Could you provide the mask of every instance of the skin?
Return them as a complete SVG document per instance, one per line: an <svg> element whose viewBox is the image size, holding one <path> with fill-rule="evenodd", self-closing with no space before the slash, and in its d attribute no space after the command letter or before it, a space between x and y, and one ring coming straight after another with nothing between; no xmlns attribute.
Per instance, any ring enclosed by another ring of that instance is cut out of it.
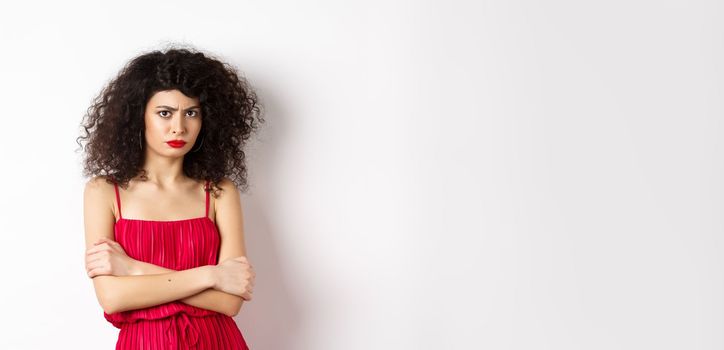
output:
<svg viewBox="0 0 724 350"><path fill-rule="evenodd" d="M148 307L178 300L187 304L233 316L238 313L244 301L252 300L255 273L246 256L243 226L243 215L238 188L226 177L218 184L223 190L217 199L210 195L209 217L217 226L221 240L218 264L177 271L130 258L114 239L114 224L119 218L113 185L100 176L87 181L84 191L84 216L87 274L93 281L97 299L107 314ZM146 105L144 119L145 123L144 166L148 180L131 179L127 190L120 189L122 218L165 221L200 217L204 214L205 193L203 189L204 182L186 177L183 173L183 156L192 149L202 124L198 99L189 97L177 90L160 91L152 96ZM172 148L164 142L179 139L187 142L182 148Z"/></svg>

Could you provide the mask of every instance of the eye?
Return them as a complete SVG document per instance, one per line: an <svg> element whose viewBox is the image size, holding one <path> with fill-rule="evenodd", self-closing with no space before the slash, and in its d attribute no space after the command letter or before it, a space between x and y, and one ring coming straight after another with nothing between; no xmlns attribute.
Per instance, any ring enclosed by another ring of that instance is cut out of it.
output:
<svg viewBox="0 0 724 350"><path fill-rule="evenodd" d="M170 113L170 112L166 110L162 110L158 112L159 115L164 118L167 117L167 116L162 114L163 113ZM169 115L168 115L169 118L171 116Z"/></svg>
<svg viewBox="0 0 724 350"><path fill-rule="evenodd" d="M188 114L188 113L192 113L194 115L188 115L191 116L197 116L198 114L198 112L194 110L190 110L188 111L187 112L187 116Z"/></svg>

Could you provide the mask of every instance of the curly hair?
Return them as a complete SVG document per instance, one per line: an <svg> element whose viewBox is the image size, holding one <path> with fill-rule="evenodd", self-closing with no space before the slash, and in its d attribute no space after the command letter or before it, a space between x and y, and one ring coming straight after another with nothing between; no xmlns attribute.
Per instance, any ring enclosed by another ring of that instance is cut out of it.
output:
<svg viewBox="0 0 724 350"><path fill-rule="evenodd" d="M81 125L85 134L75 139L82 149L86 141L83 176L104 176L107 182L114 182L126 189L131 178L138 176L146 180L146 171L142 169L144 153L141 147L145 125L144 116L146 104L156 92L175 89L192 98L198 98L201 106L202 128L193 149L198 151L186 153L183 162L183 171L186 176L199 180L209 180L213 188L220 190L219 184L226 176L245 192L248 186L244 147L251 134L264 122L257 96L245 78L232 66L207 53L203 53L191 48L169 48L165 52L158 50L142 54L130 60L93 100L84 117Z"/></svg>

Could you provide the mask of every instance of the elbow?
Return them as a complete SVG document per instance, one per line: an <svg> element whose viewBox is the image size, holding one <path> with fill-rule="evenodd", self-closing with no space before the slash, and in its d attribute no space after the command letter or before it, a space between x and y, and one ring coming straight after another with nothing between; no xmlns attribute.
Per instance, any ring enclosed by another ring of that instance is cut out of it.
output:
<svg viewBox="0 0 724 350"><path fill-rule="evenodd" d="M229 307L226 313L227 316L231 317L235 317L239 312L242 305L244 301L241 297L238 297L234 299L234 301L229 304Z"/></svg>
<svg viewBox="0 0 724 350"><path fill-rule="evenodd" d="M112 314L120 311L118 302L117 302L119 298L111 291L115 288L107 288L111 286L104 285L107 283L96 282L95 288L96 294L97 299L104 312L108 314ZM98 280L98 277L94 278Z"/></svg>
<svg viewBox="0 0 724 350"><path fill-rule="evenodd" d="M117 312L116 309L105 305L102 305L103 311L107 314L113 314Z"/></svg>
<svg viewBox="0 0 724 350"><path fill-rule="evenodd" d="M112 314L120 311L117 304L112 297L106 294L103 295L98 295L98 300L104 312L108 314Z"/></svg>

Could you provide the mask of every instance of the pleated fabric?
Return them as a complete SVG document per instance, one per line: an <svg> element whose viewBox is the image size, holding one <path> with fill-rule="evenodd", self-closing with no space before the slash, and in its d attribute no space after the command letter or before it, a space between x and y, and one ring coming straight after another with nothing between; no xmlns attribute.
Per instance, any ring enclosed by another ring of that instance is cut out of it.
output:
<svg viewBox="0 0 724 350"><path fill-rule="evenodd" d="M121 329L116 349L137 349L141 350L172 349L247 349L248 348L233 319L227 316L221 317L214 316L196 317L191 317L182 312L170 317L158 319L153 319L130 323Z"/></svg>
<svg viewBox="0 0 724 350"><path fill-rule="evenodd" d="M179 300L150 307L109 314L104 312L105 319L120 330L116 348L125 350L136 349L248 349L246 342L232 318L224 314L186 304ZM215 223L208 217L209 196L207 180L205 185L206 193L206 214L202 217L171 221L128 219L122 217L121 204L117 183L115 187L119 218L114 227L115 239L124 249L128 257L178 271L200 266L217 264L220 245L220 237Z"/></svg>

